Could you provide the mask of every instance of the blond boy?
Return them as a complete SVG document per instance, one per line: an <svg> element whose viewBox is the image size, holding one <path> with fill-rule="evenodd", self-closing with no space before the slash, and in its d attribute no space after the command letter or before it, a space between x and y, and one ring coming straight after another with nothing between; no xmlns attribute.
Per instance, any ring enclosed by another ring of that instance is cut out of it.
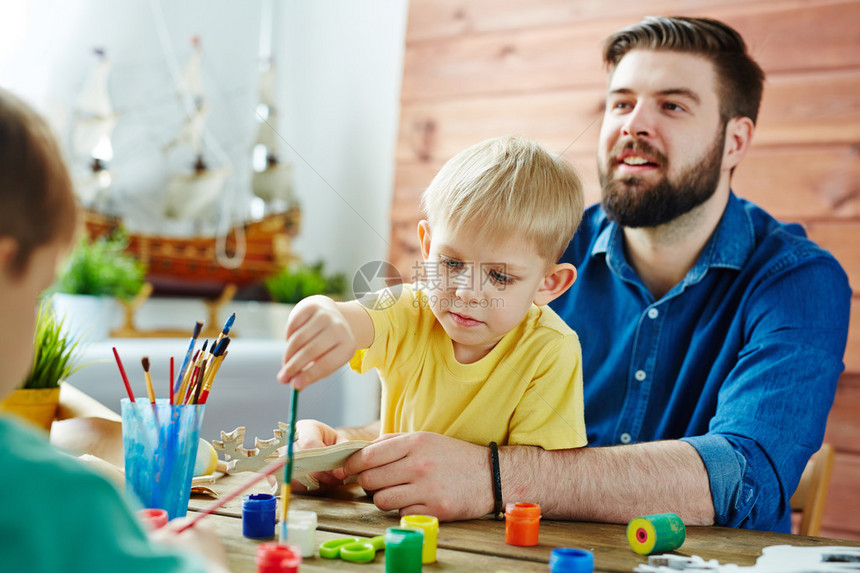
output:
<svg viewBox="0 0 860 573"><path fill-rule="evenodd" d="M396 303L377 296L341 304L322 296L306 298L294 310L287 323L287 348L279 379L300 389L336 370L348 360L357 371L378 368L382 382L381 433L431 431L479 444L487 443L536 445L550 450L585 446L580 345L577 335L546 305L567 290L577 277L573 265L556 263L575 232L584 210L580 181L574 169L562 159L551 155L537 144L515 136L486 140L458 154L444 165L423 195L422 204L427 218L419 223L418 236L425 269L424 280L395 290Z"/></svg>

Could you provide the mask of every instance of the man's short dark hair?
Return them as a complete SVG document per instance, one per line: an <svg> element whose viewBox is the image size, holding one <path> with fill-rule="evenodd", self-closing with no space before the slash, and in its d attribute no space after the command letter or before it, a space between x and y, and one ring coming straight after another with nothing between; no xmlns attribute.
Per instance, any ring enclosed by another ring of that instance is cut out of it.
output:
<svg viewBox="0 0 860 573"><path fill-rule="evenodd" d="M638 23L615 33L606 39L603 53L604 61L610 70L614 69L625 55L632 50L640 49L674 51L700 55L712 62L717 76L717 91L720 102L720 113L724 121L738 117L747 117L756 122L763 91L764 72L748 53L746 44L738 32L724 23L713 19L681 17L647 17Z"/></svg>

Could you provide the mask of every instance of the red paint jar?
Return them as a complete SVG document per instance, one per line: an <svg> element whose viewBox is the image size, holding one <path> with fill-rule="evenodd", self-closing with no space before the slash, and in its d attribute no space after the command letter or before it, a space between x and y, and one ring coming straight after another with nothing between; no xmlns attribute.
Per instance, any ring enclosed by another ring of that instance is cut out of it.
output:
<svg viewBox="0 0 860 573"><path fill-rule="evenodd" d="M539 544L539 537L540 505L529 503L510 503L506 505L505 520L505 542L510 545L521 546L534 546Z"/></svg>
<svg viewBox="0 0 860 573"><path fill-rule="evenodd" d="M168 514L166 510L154 508L148 508L139 511L138 515L142 522L151 530L159 529L168 523Z"/></svg>
<svg viewBox="0 0 860 573"><path fill-rule="evenodd" d="M301 562L301 552L297 547L274 542L268 542L266 543L261 543L258 547L255 561L257 566L257 573L298 573Z"/></svg>

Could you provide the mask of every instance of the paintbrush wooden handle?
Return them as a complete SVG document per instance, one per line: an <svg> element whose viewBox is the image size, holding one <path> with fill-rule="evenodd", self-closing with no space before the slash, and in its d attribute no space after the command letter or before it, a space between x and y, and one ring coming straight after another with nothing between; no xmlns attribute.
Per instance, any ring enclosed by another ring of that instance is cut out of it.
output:
<svg viewBox="0 0 860 573"><path fill-rule="evenodd" d="M203 518L221 507L264 478L275 473L286 465L287 458L283 457L269 464L259 473L227 494L222 497L202 512L199 513L190 521L175 532L178 534L192 527Z"/></svg>

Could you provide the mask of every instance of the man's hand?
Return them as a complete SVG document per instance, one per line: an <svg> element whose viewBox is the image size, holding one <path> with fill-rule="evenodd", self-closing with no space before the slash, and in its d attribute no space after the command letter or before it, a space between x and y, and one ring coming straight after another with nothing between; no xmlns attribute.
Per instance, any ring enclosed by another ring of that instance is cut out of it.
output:
<svg viewBox="0 0 860 573"><path fill-rule="evenodd" d="M385 435L349 458L343 467L346 476L357 475L358 482L365 490L374 492L372 501L382 510L398 509L401 515L422 514L437 516L441 521L463 520L481 517L492 511L494 504L489 453L488 448L429 432Z"/></svg>

